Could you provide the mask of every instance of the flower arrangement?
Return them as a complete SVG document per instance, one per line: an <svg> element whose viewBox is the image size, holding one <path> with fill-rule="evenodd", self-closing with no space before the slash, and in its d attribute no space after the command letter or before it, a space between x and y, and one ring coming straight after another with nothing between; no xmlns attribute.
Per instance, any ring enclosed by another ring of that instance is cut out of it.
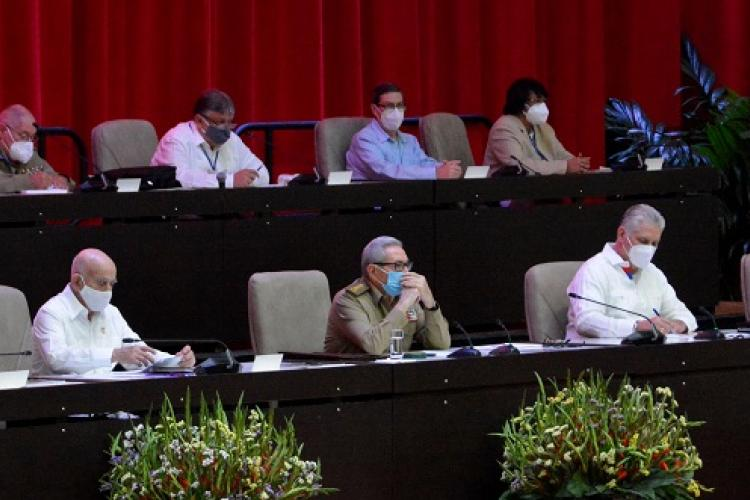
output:
<svg viewBox="0 0 750 500"><path fill-rule="evenodd" d="M606 379L599 373L592 372L574 379L568 378L566 385L560 389L553 379L550 394L539 377L539 392L535 404L520 408L518 415L508 420L498 435L504 437L504 448L501 479L511 484L501 499L571 498L588 496L658 499L687 499L699 496L702 491L711 491L693 479L694 472L703 466L687 430L703 424L677 415L678 404L668 387L633 387L626 376L612 398L607 391L612 377Z"/></svg>
<svg viewBox="0 0 750 500"><path fill-rule="evenodd" d="M244 409L241 398L230 421L218 397L211 410L202 395L196 423L188 411L182 420L177 418L169 398L165 395L157 425L151 425L150 420L114 437L109 452L111 469L103 476L101 489L114 499L159 499L163 498L202 499L225 498L238 499L305 498L335 491L321 486L320 462L306 461L301 458L302 445L297 444L293 425L288 419L279 430L273 424L273 415L266 416L259 408L250 410ZM188 391L185 407L190 409L190 395Z"/></svg>

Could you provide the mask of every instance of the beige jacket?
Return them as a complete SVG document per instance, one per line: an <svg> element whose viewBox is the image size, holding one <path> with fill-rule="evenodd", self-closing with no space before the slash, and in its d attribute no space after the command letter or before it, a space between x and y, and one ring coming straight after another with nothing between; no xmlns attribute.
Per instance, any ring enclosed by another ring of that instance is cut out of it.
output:
<svg viewBox="0 0 750 500"><path fill-rule="evenodd" d="M425 347L436 349L447 349L451 346L448 325L440 310L431 311L423 310L418 303L414 307L417 313L417 321L409 321L405 315L397 309L388 309L385 297L377 290L369 286L361 277L346 288L338 292L333 300L329 314L325 345L325 352L342 353L360 353L383 354L389 350L391 331L395 329L404 329L404 350L409 350L415 336L420 336Z"/></svg>
<svg viewBox="0 0 750 500"><path fill-rule="evenodd" d="M8 159L0 152L0 193L17 192L28 189L34 189L31 181L30 174L41 171L52 175L56 174L53 168L35 151L27 164L20 164Z"/></svg>
<svg viewBox="0 0 750 500"><path fill-rule="evenodd" d="M567 160L573 158L572 154L567 151L556 137L554 130L549 124L545 123L534 127L537 147L547 159L543 160L536 151L522 122L518 117L511 115L503 115L495 123L490 131L483 164L491 166L491 174L503 166L515 166L519 163L511 157L517 158L526 169L543 175L556 174L566 174Z"/></svg>

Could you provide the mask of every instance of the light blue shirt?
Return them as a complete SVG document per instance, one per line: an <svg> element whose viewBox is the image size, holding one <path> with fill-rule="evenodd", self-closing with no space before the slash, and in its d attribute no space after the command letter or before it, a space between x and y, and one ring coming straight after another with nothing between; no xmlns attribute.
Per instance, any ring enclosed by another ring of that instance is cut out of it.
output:
<svg viewBox="0 0 750 500"><path fill-rule="evenodd" d="M434 180L436 176L436 168L441 163L427 156L414 136L399 131L397 139L391 138L374 118L370 124L354 135L349 149L346 154L347 169L352 170L352 180Z"/></svg>

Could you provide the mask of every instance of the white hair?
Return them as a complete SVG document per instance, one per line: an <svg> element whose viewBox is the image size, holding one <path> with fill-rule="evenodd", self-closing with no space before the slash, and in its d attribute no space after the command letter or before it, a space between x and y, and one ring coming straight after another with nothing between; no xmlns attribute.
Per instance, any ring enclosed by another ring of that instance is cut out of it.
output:
<svg viewBox="0 0 750 500"><path fill-rule="evenodd" d="M621 225L628 234L632 234L640 229L644 225L648 225L656 227L662 232L665 227L665 219L660 212L651 206L646 204L638 204L630 207L624 214L621 221Z"/></svg>
<svg viewBox="0 0 750 500"><path fill-rule="evenodd" d="M369 264L374 263L383 262L386 256L385 253L386 248L393 246L403 247L402 241L390 236L379 236L369 242L363 249L361 260L361 267L362 277L366 276L367 268Z"/></svg>

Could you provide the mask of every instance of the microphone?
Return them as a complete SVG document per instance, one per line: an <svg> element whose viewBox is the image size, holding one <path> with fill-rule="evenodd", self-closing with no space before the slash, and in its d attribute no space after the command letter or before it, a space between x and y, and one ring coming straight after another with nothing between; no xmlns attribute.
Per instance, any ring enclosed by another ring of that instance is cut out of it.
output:
<svg viewBox="0 0 750 500"><path fill-rule="evenodd" d="M481 357L481 352L477 350L474 346L468 333L458 321L453 321L453 326L463 333L469 344L469 346L458 349L451 353L446 357L452 358L475 357Z"/></svg>
<svg viewBox="0 0 750 500"><path fill-rule="evenodd" d="M510 333L502 320L498 318L495 321L498 326L505 332L508 340L506 344L502 344L491 350L488 354L490 356L500 356L508 354L520 354L520 351L512 344L511 339Z"/></svg>
<svg viewBox="0 0 750 500"><path fill-rule="evenodd" d="M123 338L122 343L134 343L143 342L149 344L205 344L219 345L225 350L222 356L209 357L205 360L196 366L196 373L204 373L208 374L219 373L235 373L239 371L240 367L240 363L236 361L228 346L222 341L218 339L149 339Z"/></svg>
<svg viewBox="0 0 750 500"><path fill-rule="evenodd" d="M651 332L643 332L637 331L632 333L623 339L621 343L633 345L654 344L664 343L665 339L664 335L659 332L652 320L645 315L637 312L595 300L590 298L584 297L569 291L568 296L575 299L582 300L590 302L634 315L642 318L649 322L651 326Z"/></svg>
<svg viewBox="0 0 750 500"><path fill-rule="evenodd" d="M714 315L706 308L702 306L699 306L698 309L705 314L712 320L713 328L709 330L704 330L697 332L694 338L697 339L710 340L723 339L725 336L720 331Z"/></svg>
<svg viewBox="0 0 750 500"><path fill-rule="evenodd" d="M24 350L26 351L12 352L0 352L0 356L28 356L32 355L32 351L30 350Z"/></svg>
<svg viewBox="0 0 750 500"><path fill-rule="evenodd" d="M219 188L225 188L227 173L226 171L218 171L217 173L216 171L216 176Z"/></svg>

